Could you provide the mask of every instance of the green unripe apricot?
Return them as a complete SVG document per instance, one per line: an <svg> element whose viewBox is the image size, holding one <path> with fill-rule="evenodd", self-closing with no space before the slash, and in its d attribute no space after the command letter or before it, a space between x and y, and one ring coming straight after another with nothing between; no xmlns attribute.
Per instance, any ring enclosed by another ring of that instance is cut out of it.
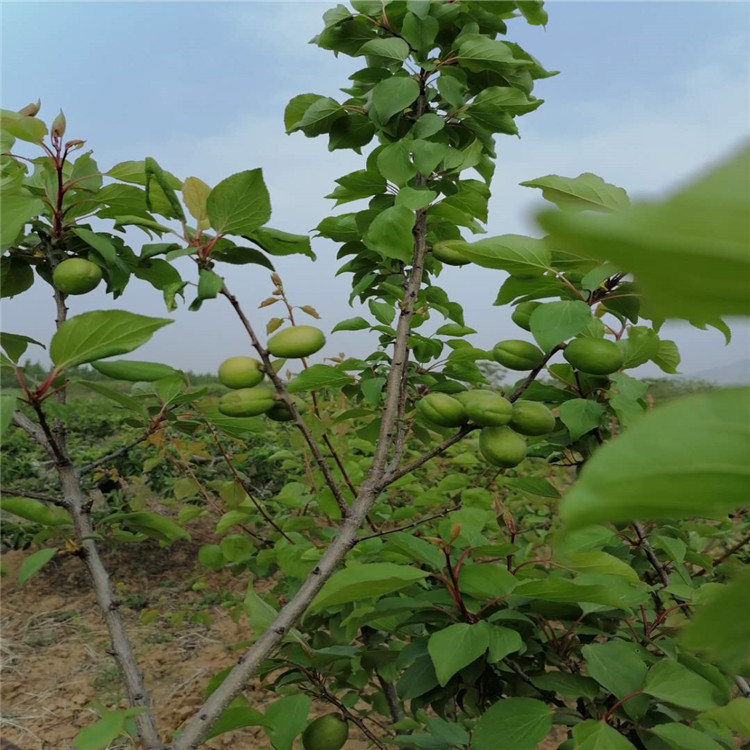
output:
<svg viewBox="0 0 750 750"><path fill-rule="evenodd" d="M467 422L468 418L464 408L460 401L444 393L432 393L424 397L417 402L417 408L426 419L433 424L445 427L459 427Z"/></svg>
<svg viewBox="0 0 750 750"><path fill-rule="evenodd" d="M554 415L545 405L538 402L520 400L514 403L512 409L512 418L510 422L510 427L517 432L524 435L537 436L546 434L554 431L556 422Z"/></svg>
<svg viewBox="0 0 750 750"><path fill-rule="evenodd" d="M70 258L57 265L53 272L53 284L61 292L68 295L76 295L88 293L98 285L102 278L102 272L99 266L83 258Z"/></svg>
<svg viewBox="0 0 750 750"><path fill-rule="evenodd" d="M508 369L517 370L530 370L540 366L544 358L544 354L541 349L528 342L520 340L507 340L497 343L493 349L493 358L500 364Z"/></svg>
<svg viewBox="0 0 750 750"><path fill-rule="evenodd" d="M586 373L597 375L608 375L620 369L623 364L623 355L616 343L607 339L583 338L577 338L568 343L563 353L565 359L576 369Z"/></svg>
<svg viewBox="0 0 750 750"><path fill-rule="evenodd" d="M235 417L249 417L261 415L269 411L276 403L270 390L263 388L242 388L229 392L220 398L218 406L219 411L226 416Z"/></svg>
<svg viewBox="0 0 750 750"><path fill-rule="evenodd" d="M325 344L325 337L320 329L310 326L294 326L281 331L270 338L267 345L268 351L274 356L280 358L301 358L309 356L320 350Z"/></svg>
<svg viewBox="0 0 750 750"><path fill-rule="evenodd" d="M505 426L484 427L480 433L479 446L483 457L491 464L505 468L509 468L517 465L525 458L527 447L526 441L509 427Z"/></svg>
<svg viewBox="0 0 750 750"><path fill-rule="evenodd" d="M293 416L286 403L280 400L276 400L270 410L266 414L267 417L275 421L284 422L293 420ZM295 397L292 397L295 404L299 412L304 413L306 406L302 400Z"/></svg>
<svg viewBox="0 0 750 750"><path fill-rule="evenodd" d="M455 397L461 402L470 421L482 426L498 426L508 424L512 415L512 406L510 402L498 393L488 390L473 390L460 393Z"/></svg>
<svg viewBox="0 0 750 750"><path fill-rule="evenodd" d="M460 246L464 244L462 240L445 240L447 241L438 242L433 245L432 251L435 258L445 264L456 266L466 265L471 262L460 252Z"/></svg>
<svg viewBox="0 0 750 750"><path fill-rule="evenodd" d="M348 738L349 731L348 724L337 714L327 714L312 721L302 734L302 744L305 750L341 750Z"/></svg>
<svg viewBox="0 0 750 750"><path fill-rule="evenodd" d="M542 304L536 301L527 301L519 304L515 307L512 313L511 318L514 323L525 330L530 332L530 317L534 310Z"/></svg>
<svg viewBox="0 0 750 750"><path fill-rule="evenodd" d="M218 376L221 383L227 387L234 389L245 388L251 388L259 384L263 379L264 375L261 362L255 359L244 356L238 356L226 359L221 364L218 371Z"/></svg>

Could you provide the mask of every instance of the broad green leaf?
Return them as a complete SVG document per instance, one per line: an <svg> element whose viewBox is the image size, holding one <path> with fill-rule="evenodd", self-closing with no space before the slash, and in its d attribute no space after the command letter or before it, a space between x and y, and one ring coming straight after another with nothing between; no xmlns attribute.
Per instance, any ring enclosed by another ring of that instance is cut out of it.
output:
<svg viewBox="0 0 750 750"><path fill-rule="evenodd" d="M486 36L478 34L464 34L461 38L458 54L458 64L473 72L481 72L487 70L501 72L520 64L514 58L511 47L504 42L494 40Z"/></svg>
<svg viewBox="0 0 750 750"><path fill-rule="evenodd" d="M657 334L652 329L642 326L635 326L628 329L628 338L617 342L623 352L623 368L634 368L644 364L658 354L659 346L659 340Z"/></svg>
<svg viewBox="0 0 750 750"><path fill-rule="evenodd" d="M634 645L620 640L614 640L604 643L594 643L583 646L582 653L586 663L587 673L606 689L618 698L623 698L642 689L645 682L647 671L646 665L638 654Z"/></svg>
<svg viewBox="0 0 750 750"><path fill-rule="evenodd" d="M366 329L370 327L370 323L361 317L354 317L352 318L346 319L337 323L331 331L333 333L339 331L353 331Z"/></svg>
<svg viewBox="0 0 750 750"><path fill-rule="evenodd" d="M704 724L713 725L715 724L721 727L725 727L745 737L750 737L750 698L737 697L724 706L717 708L711 709L700 714L697 718Z"/></svg>
<svg viewBox="0 0 750 750"><path fill-rule="evenodd" d="M558 344L581 333L591 320L591 307L581 300L570 300L557 302L543 303L533 311L529 319L530 328L533 335L540 347L548 352Z"/></svg>
<svg viewBox="0 0 750 750"><path fill-rule="evenodd" d="M590 719L577 724L573 729L573 735L575 742L575 750L635 750L635 746L620 733L605 722Z"/></svg>
<svg viewBox="0 0 750 750"><path fill-rule="evenodd" d="M495 703L479 718L472 735L472 750L498 750L498 740L502 737L502 747L515 750L533 750L549 733L552 723L552 712L550 707L538 700L520 697L502 699Z"/></svg>
<svg viewBox="0 0 750 750"><path fill-rule="evenodd" d="M23 585L29 578L35 574L57 554L57 548L44 548L36 552L25 558L19 569L18 575L19 585Z"/></svg>
<svg viewBox="0 0 750 750"><path fill-rule="evenodd" d="M681 707L697 711L709 710L718 706L715 694L716 687L710 682L676 661L665 659L656 664L649 670L644 688L644 692L662 701Z"/></svg>
<svg viewBox="0 0 750 750"><path fill-rule="evenodd" d="M295 131L305 114L312 104L321 99L326 98L317 94L309 93L295 96L288 103L284 113L284 123L287 134Z"/></svg>
<svg viewBox="0 0 750 750"><path fill-rule="evenodd" d="M2 109L0 112L0 128L14 137L24 141L41 144L47 133L47 127L44 122L32 116L24 115L8 110Z"/></svg>
<svg viewBox="0 0 750 750"><path fill-rule="evenodd" d="M292 750L295 738L305 729L312 700L310 696L299 694L282 698L269 705L265 712L265 724L264 728L271 741L274 750Z"/></svg>
<svg viewBox="0 0 750 750"><path fill-rule="evenodd" d="M269 604L256 593L253 589L253 582L249 581L246 596L243 603L244 610L249 624L256 636L259 636L268 629L271 624L278 613L276 609ZM296 629L291 629L285 638L291 638L301 643L305 642L301 633Z"/></svg>
<svg viewBox="0 0 750 750"><path fill-rule="evenodd" d="M88 245L96 250L97 252L108 265L114 264L117 259L117 253L113 244L106 236L96 233L81 227L73 228L73 233Z"/></svg>
<svg viewBox="0 0 750 750"><path fill-rule="evenodd" d="M684 397L657 408L601 449L587 462L577 481L563 498L560 510L563 519L571 529L593 523L639 519L717 517L747 503L747 485L750 474L747 458L750 453L750 389L728 389L723 391Z"/></svg>
<svg viewBox="0 0 750 750"><path fill-rule="evenodd" d="M365 563L351 566L338 571L328 580L312 603L311 610L318 610L339 604L377 597L402 589L424 579L429 574L414 567L389 563Z"/></svg>
<svg viewBox="0 0 750 750"><path fill-rule="evenodd" d="M33 344L41 347L45 350L46 346L40 342L30 337L20 334L14 334L2 331L0 334L0 346L14 363L18 363L20 359L27 349L29 344Z"/></svg>
<svg viewBox="0 0 750 750"><path fill-rule="evenodd" d="M207 211L207 199L212 189L206 183L196 177L188 177L184 182L182 186L182 193L183 199L190 213L197 221L197 227L200 229L207 229L209 225L209 219Z"/></svg>
<svg viewBox="0 0 750 750"><path fill-rule="evenodd" d="M494 564L486 564L464 563L459 573L459 588L462 593L483 600L489 600L497 598L512 591L519 581L503 566Z"/></svg>
<svg viewBox="0 0 750 750"><path fill-rule="evenodd" d="M460 246L461 253L474 263L483 267L503 270L518 277L538 276L551 267L551 252L544 240L518 235L509 234L482 240Z"/></svg>
<svg viewBox="0 0 750 750"><path fill-rule="evenodd" d="M128 161L119 163L111 168L106 174L120 181L145 186L147 182L146 169L146 163L144 159L139 161ZM175 190L179 190L182 184L181 180L166 170L162 170L164 176L170 188Z"/></svg>
<svg viewBox="0 0 750 750"><path fill-rule="evenodd" d="M224 286L224 281L222 277L210 270L201 267L199 274L199 280L197 294L199 300L210 299L215 299Z"/></svg>
<svg viewBox="0 0 750 750"><path fill-rule="evenodd" d="M46 526L56 526L69 525L72 520L65 509L47 504L37 500L9 495L3 495L0 499L0 507L5 512L11 513L21 518Z"/></svg>
<svg viewBox="0 0 750 750"><path fill-rule="evenodd" d="M346 112L337 101L329 97L322 97L314 101L306 110L292 130L302 130L307 137L314 137L330 131L333 125L337 120L346 116Z"/></svg>
<svg viewBox="0 0 750 750"><path fill-rule="evenodd" d="M222 553L227 560L232 563L244 562L254 556L256 552L255 542L248 536L238 534L235 534L224 537L219 544Z"/></svg>
<svg viewBox="0 0 750 750"><path fill-rule="evenodd" d="M140 414L145 418L147 414L144 404L139 400L113 389L108 388L100 383L95 381L80 380L76 379L76 382L91 390L104 396L117 403L122 407Z"/></svg>
<svg viewBox="0 0 750 750"><path fill-rule="evenodd" d="M403 206L411 210L418 210L424 208L436 199L437 193L434 191L423 189L417 189L406 186L401 188L395 200L395 205L399 206Z"/></svg>
<svg viewBox="0 0 750 750"><path fill-rule="evenodd" d="M293 234L265 226L243 235L248 239L254 242L266 252L271 255L282 256L293 254L303 254L315 260L316 256L311 249L309 236Z"/></svg>
<svg viewBox="0 0 750 750"><path fill-rule="evenodd" d="M249 726L267 726L267 721L263 715L258 711L252 708L243 706L238 706L225 709L212 728L206 739L210 739L226 732Z"/></svg>
<svg viewBox="0 0 750 750"><path fill-rule="evenodd" d="M539 675L532 676L531 680L534 686L542 690L554 692L565 698L572 699L583 697L592 699L597 697L600 688L596 681L588 677L560 671L549 671Z"/></svg>
<svg viewBox="0 0 750 750"><path fill-rule="evenodd" d="M385 65L393 63L402 63L409 55L409 45L403 39L396 37L381 37L367 42L359 49L359 54L376 58Z"/></svg>
<svg viewBox="0 0 750 750"><path fill-rule="evenodd" d="M544 199L554 203L562 208L576 211L589 210L605 212L611 212L626 208L631 204L625 190L605 182L601 177L591 173L584 173L575 178L569 178L556 175L549 175L520 183L520 185L533 188L541 188Z"/></svg>
<svg viewBox="0 0 750 750"><path fill-rule="evenodd" d="M414 239L412 231L415 219L414 213L403 206L392 206L379 213L370 225L363 239L365 245L385 258L394 258L407 263L411 261L414 251Z"/></svg>
<svg viewBox="0 0 750 750"><path fill-rule="evenodd" d="M436 632L431 635L428 642L428 650L440 685L445 686L452 676L481 656L487 649L489 645L489 626L483 621L475 624L458 623Z"/></svg>
<svg viewBox="0 0 750 750"><path fill-rule="evenodd" d="M650 728L651 732L659 737L675 750L722 750L722 745L711 739L704 733L695 728L687 726L686 724L673 722L658 725Z"/></svg>
<svg viewBox="0 0 750 750"><path fill-rule="evenodd" d="M270 199L263 178L261 169L253 169L234 174L217 184L208 195L206 202L206 210L211 225L219 234L249 235L268 221L271 215Z"/></svg>
<svg viewBox="0 0 750 750"><path fill-rule="evenodd" d="M272 271L276 269L266 256L259 250L255 248L237 246L230 242L229 244L214 248L211 252L211 259L221 262L237 265L253 264L262 266Z"/></svg>
<svg viewBox="0 0 750 750"><path fill-rule="evenodd" d="M589 399L572 399L559 405L559 417L568 429L572 440L575 441L585 434L599 426L606 409L605 405Z"/></svg>
<svg viewBox="0 0 750 750"><path fill-rule="evenodd" d="M546 26L548 19L548 15L543 7L544 3L543 0L517 0L515 3L529 24L536 25Z"/></svg>
<svg viewBox="0 0 750 750"><path fill-rule="evenodd" d="M177 373L172 367L159 363L124 360L116 360L114 361L98 361L92 363L93 368L108 377L118 380L152 382Z"/></svg>
<svg viewBox="0 0 750 750"><path fill-rule="evenodd" d="M106 712L95 723L81 729L73 740L73 750L103 750L109 746L111 742L119 737L123 732L126 715L123 711Z"/></svg>
<svg viewBox="0 0 750 750"><path fill-rule="evenodd" d="M4 298L8 297L12 297L25 291L33 285L34 281L34 273L30 265L19 258L11 256L3 256L0 260L0 297Z"/></svg>
<svg viewBox="0 0 750 750"><path fill-rule="evenodd" d="M594 550L562 554L559 558L561 564L565 567L580 573L596 573L623 577L632 582L636 583L640 580L637 572L627 563L612 555L602 551Z"/></svg>
<svg viewBox="0 0 750 750"><path fill-rule="evenodd" d="M514 588L513 593L514 595L549 601L599 604L618 609L628 609L617 593L602 585L583 585L567 579L549 577L545 579L525 581Z"/></svg>
<svg viewBox="0 0 750 750"><path fill-rule="evenodd" d="M433 47L436 36L439 30L439 24L438 20L428 15L423 17L411 12L406 14L403 23L401 33L406 40L419 54L426 54Z"/></svg>
<svg viewBox="0 0 750 750"><path fill-rule="evenodd" d="M317 364L309 367L293 378L288 385L288 392L294 393L317 389L325 387L338 388L352 383L350 376L338 369L329 365Z"/></svg>
<svg viewBox="0 0 750 750"><path fill-rule="evenodd" d="M491 663L496 663L500 661L509 654L519 651L523 648L523 641L520 635L517 631L506 627L495 625L488 625L488 632L489 637L488 648L488 661Z"/></svg>
<svg viewBox="0 0 750 750"><path fill-rule="evenodd" d="M650 307L659 315L692 319L721 315L750 315L750 254L747 249L750 232L750 213L747 209L747 196L750 192L750 148L746 147L670 198L658 203L637 205L610 216L578 215L558 211L541 213L539 221L555 242L572 251L610 260L632 272L639 281Z"/></svg>
<svg viewBox="0 0 750 750"><path fill-rule="evenodd" d="M424 694L438 686L437 676L436 676L432 661L428 654L416 659L414 663L405 671L398 681L397 686L397 690L400 697L404 700L411 700Z"/></svg>
<svg viewBox="0 0 750 750"><path fill-rule="evenodd" d="M39 215L45 207L41 200L22 193L4 194L0 203L0 245L4 246L11 245L21 233L25 225L34 217Z"/></svg>
<svg viewBox="0 0 750 750"><path fill-rule="evenodd" d="M383 177L399 187L406 185L415 175L418 167L411 161L411 154L409 142L399 141L383 148L376 157L376 162L378 170ZM406 205L403 202L397 205Z"/></svg>
<svg viewBox="0 0 750 750"><path fill-rule="evenodd" d="M145 511L140 511L129 513L116 513L106 517L106 523L118 523L130 530L145 534L159 541L161 546L168 546L180 539L191 539L190 534L168 518L158 514Z"/></svg>
<svg viewBox="0 0 750 750"><path fill-rule="evenodd" d="M668 340L659 340L658 348L656 354L651 356L651 361L655 363L661 370L669 374L678 374L677 366L679 366L681 359L678 348L674 341Z"/></svg>
<svg viewBox="0 0 750 750"><path fill-rule="evenodd" d="M372 103L369 115L377 125L385 125L390 118L410 106L419 96L419 85L415 79L410 77L394 76L377 83L372 92Z"/></svg>
<svg viewBox="0 0 750 750"><path fill-rule="evenodd" d="M684 646L730 671L746 669L750 662L750 595L750 570L745 570L731 583L720 588L694 609L694 615L682 633Z"/></svg>
<svg viewBox="0 0 750 750"><path fill-rule="evenodd" d="M85 312L67 320L62 324L53 337L50 346L50 357L57 368L61 370L96 360L130 352L147 342L156 330L172 322L168 319L153 318L119 310Z"/></svg>

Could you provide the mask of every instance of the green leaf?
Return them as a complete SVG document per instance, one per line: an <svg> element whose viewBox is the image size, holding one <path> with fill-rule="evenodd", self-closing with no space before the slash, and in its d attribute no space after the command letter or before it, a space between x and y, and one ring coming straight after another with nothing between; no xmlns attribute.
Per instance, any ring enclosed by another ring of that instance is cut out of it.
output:
<svg viewBox="0 0 750 750"><path fill-rule="evenodd" d="M275 750L292 750L295 738L305 729L312 700L310 696L300 694L296 694L277 700L268 707L265 712L265 730Z"/></svg>
<svg viewBox="0 0 750 750"><path fill-rule="evenodd" d="M501 73L510 68L523 64L514 59L511 47L506 43L494 40L479 34L464 34L461 38L458 54L458 64L473 72L480 72L489 70Z"/></svg>
<svg viewBox="0 0 750 750"><path fill-rule="evenodd" d="M253 169L234 174L219 183L211 191L206 201L206 209L211 226L220 234L249 235L268 221L271 215L270 198L264 182L261 169Z"/></svg>
<svg viewBox="0 0 750 750"><path fill-rule="evenodd" d="M402 589L424 579L429 574L414 567L389 563L365 563L351 566L338 571L327 581L312 603L311 610L318 610L339 604L377 597Z"/></svg>
<svg viewBox="0 0 750 750"><path fill-rule="evenodd" d="M110 169L106 174L111 177L123 182L132 183L144 186L147 184L146 167L146 163L144 159L139 161L127 161L119 163ZM182 181L166 170L161 170L169 187L174 190L179 190L182 185Z"/></svg>
<svg viewBox="0 0 750 750"><path fill-rule="evenodd" d="M620 576L634 583L639 583L639 577L636 571L624 561L612 555L602 551L591 550L564 554L559 557L561 564L565 567L580 573L589 573Z"/></svg>
<svg viewBox="0 0 750 750"><path fill-rule="evenodd" d="M529 24L536 25L546 26L548 19L548 15L543 7L544 3L543 0L517 0L515 3Z"/></svg>
<svg viewBox="0 0 750 750"><path fill-rule="evenodd" d="M331 332L332 333L339 331L353 331L366 329L370 327L370 323L363 318L358 316L341 321L335 325Z"/></svg>
<svg viewBox="0 0 750 750"><path fill-rule="evenodd" d="M432 660L440 686L445 686L452 676L478 658L487 650L489 643L489 627L484 621L472 625L465 623L458 623L436 632L431 635L428 642L428 651Z"/></svg>
<svg viewBox="0 0 750 750"><path fill-rule="evenodd" d="M130 352L147 342L156 330L172 322L168 319L153 318L119 310L85 312L67 320L62 324L53 337L50 346L50 357L58 369L63 369L100 359Z"/></svg>
<svg viewBox="0 0 750 750"><path fill-rule="evenodd" d="M100 361L92 363L93 368L108 377L118 380L152 382L168 376L176 374L176 370L170 366L158 363L127 360L116 360L114 361Z"/></svg>
<svg viewBox="0 0 750 750"><path fill-rule="evenodd" d="M199 270L198 299L215 299L224 286L224 281L222 277L212 271L202 268Z"/></svg>
<svg viewBox="0 0 750 750"><path fill-rule="evenodd" d="M402 206L415 211L424 208L436 199L437 195L435 191L423 189L417 189L406 186L400 189L395 200L395 205Z"/></svg>
<svg viewBox="0 0 750 750"><path fill-rule="evenodd" d="M262 266L272 271L276 270L270 261L261 251L254 248L236 246L231 243L227 246L214 247L211 253L211 259L221 262L237 265L253 264Z"/></svg>
<svg viewBox="0 0 750 750"><path fill-rule="evenodd" d="M698 718L704 724L717 724L721 727L725 727L741 735L746 737L750 736L750 698L742 698L738 697L729 702L727 705L701 713Z"/></svg>
<svg viewBox="0 0 750 750"><path fill-rule="evenodd" d="M394 76L378 83L372 90L372 104L369 115L376 125L385 125L390 118L410 106L419 96L419 85L416 80L410 77Z"/></svg>
<svg viewBox="0 0 750 750"><path fill-rule="evenodd" d="M180 539L191 539L190 534L172 521L164 516L154 513L143 511L128 513L116 513L106 517L106 523L118 523L133 531L145 534L159 541L161 546L170 545Z"/></svg>
<svg viewBox="0 0 750 750"><path fill-rule="evenodd" d="M573 735L575 742L575 750L635 750L635 746L620 733L605 722L588 719L573 727Z"/></svg>
<svg viewBox="0 0 750 750"><path fill-rule="evenodd" d="M2 510L38 524L49 526L56 526L69 525L71 521L70 516L66 510L33 499L4 495L0 499L0 506Z"/></svg>
<svg viewBox="0 0 750 750"><path fill-rule="evenodd" d="M44 122L34 117L3 109L0 112L0 128L18 139L34 143L41 143L47 133L47 127Z"/></svg>
<svg viewBox="0 0 750 750"><path fill-rule="evenodd" d="M623 698L642 689L645 682L647 671L646 665L638 654L634 645L620 640L612 640L605 643L594 643L583 646L582 653L586 663L588 675L594 679L617 698Z"/></svg>
<svg viewBox="0 0 750 750"><path fill-rule="evenodd" d="M678 348L674 341L668 340L659 340L657 352L651 356L651 361L655 363L661 370L669 374L678 374L677 366L679 366L681 359Z"/></svg>
<svg viewBox="0 0 750 750"><path fill-rule="evenodd" d="M523 641L519 633L515 630L501 626L491 625L488 628L489 641L488 646L488 659L489 663L495 663L499 662L509 654L519 651L523 648Z"/></svg>
<svg viewBox="0 0 750 750"><path fill-rule="evenodd" d="M321 99L326 98L317 94L309 93L295 96L290 101L285 109L284 116L284 123L287 134L294 132L298 128L300 123L306 112L312 104Z"/></svg>
<svg viewBox="0 0 750 750"><path fill-rule="evenodd" d="M211 191L211 187L197 177L189 177L182 183L182 193L183 199L190 213L197 221L197 225L199 229L207 229L209 225L209 220L207 210L207 199Z"/></svg>
<svg viewBox="0 0 750 750"><path fill-rule="evenodd" d="M572 440L576 441L585 434L598 427L606 410L605 405L589 399L572 399L559 405L559 417L568 429Z"/></svg>
<svg viewBox="0 0 750 750"><path fill-rule="evenodd" d="M399 141L383 148L376 157L376 164L381 175L399 187L403 186L413 178L417 171L417 166L410 160L411 152L409 143L405 141Z"/></svg>
<svg viewBox="0 0 750 750"><path fill-rule="evenodd" d="M117 253L114 246L108 238L103 235L95 233L87 229L81 227L73 228L73 233L81 239L85 243L96 250L97 252L108 265L114 264L117 259Z"/></svg>
<svg viewBox="0 0 750 750"><path fill-rule="evenodd" d="M654 665L649 671L643 691L663 702L697 711L707 710L718 706L715 695L716 687L710 682L676 661L665 659Z"/></svg>
<svg viewBox="0 0 750 750"><path fill-rule="evenodd" d="M0 245L4 246L11 245L21 233L28 222L34 217L39 215L45 207L42 201L22 193L4 194L0 203Z"/></svg>
<svg viewBox="0 0 750 750"><path fill-rule="evenodd" d="M243 236L254 242L266 252L275 256L284 256L294 254L303 254L315 260L315 254L311 248L309 236L288 233L269 227L262 227Z"/></svg>
<svg viewBox="0 0 750 750"><path fill-rule="evenodd" d="M532 313L529 319L530 329L537 342L547 353L558 344L581 333L591 320L591 308L584 302L580 300L541 303Z"/></svg>
<svg viewBox="0 0 750 750"><path fill-rule="evenodd" d="M531 680L534 686L545 691L555 692L565 698L572 699L583 697L591 699L596 698L600 690L599 685L591 678L559 671L550 671L539 675L532 676Z"/></svg>
<svg viewBox="0 0 750 750"><path fill-rule="evenodd" d="M702 517L718 517L747 502L747 485L750 474L747 458L750 453L750 389L728 389L723 391L684 397L657 408L597 452L585 465L577 481L563 498L560 510L563 519L571 529L593 523L639 519Z"/></svg>
<svg viewBox="0 0 750 750"><path fill-rule="evenodd" d="M291 130L301 130L308 137L314 137L330 131L337 120L346 116L346 112L337 101L329 97L321 97L312 103L307 109L302 117Z"/></svg>
<svg viewBox="0 0 750 750"><path fill-rule="evenodd" d="M73 741L73 750L102 750L108 747L112 741L118 738L123 733L126 712L119 711L105 713L94 724L87 726L80 730Z"/></svg>
<svg viewBox="0 0 750 750"><path fill-rule="evenodd" d="M533 750L549 733L552 723L552 712L549 706L538 700L520 697L502 699L494 704L479 718L472 735L472 750L498 750L498 740L502 737L502 747L515 750Z"/></svg>
<svg viewBox="0 0 750 750"><path fill-rule="evenodd" d="M412 12L406 14L403 23L401 33L408 43L420 54L426 54L433 47L436 36L439 30L439 24L438 20L428 15L422 17Z"/></svg>
<svg viewBox="0 0 750 750"><path fill-rule="evenodd" d="M276 609L259 596L253 589L253 582L249 581L246 596L243 603L244 610L249 624L253 631L257 638L268 629L278 613ZM285 638L295 640L300 643L305 643L303 636L297 629L291 629Z"/></svg>
<svg viewBox="0 0 750 750"><path fill-rule="evenodd" d="M415 217L413 212L402 206L392 206L379 213L371 223L363 239L365 245L385 258L394 258L407 263L411 261L414 251L414 238L412 233Z"/></svg>
<svg viewBox="0 0 750 750"><path fill-rule="evenodd" d="M483 600L489 600L494 599L512 591L518 581L506 568L499 565L487 564L463 563L459 573L459 590L464 594Z"/></svg>
<svg viewBox="0 0 750 750"><path fill-rule="evenodd" d="M263 714L253 708L242 706L226 708L213 726L210 733L206 738L208 740L221 734L241 728L251 726L267 726L267 721Z"/></svg>
<svg viewBox="0 0 750 750"><path fill-rule="evenodd" d="M483 267L503 270L518 277L538 276L551 267L551 252L545 241L525 236L509 234L482 240L460 246L461 253L474 263Z"/></svg>
<svg viewBox="0 0 750 750"><path fill-rule="evenodd" d="M35 574L57 554L57 548L44 548L36 552L25 558L19 569L18 575L19 585L23 585L27 580Z"/></svg>
<svg viewBox="0 0 750 750"><path fill-rule="evenodd" d="M705 733L681 723L672 722L658 725L650 728L650 731L666 742L669 746L675 750L721 750L722 746L717 742L709 738Z"/></svg>
<svg viewBox="0 0 750 750"><path fill-rule="evenodd" d="M30 265L19 258L8 256L3 256L0 260L0 297L4 298L8 297L12 297L25 291L32 286L34 279L34 274Z"/></svg>
<svg viewBox="0 0 750 750"><path fill-rule="evenodd" d="M635 326L628 329L628 339L618 342L623 351L623 368L635 368L645 363L658 354L659 346L659 340L657 334L652 329L641 326Z"/></svg>
<svg viewBox="0 0 750 750"><path fill-rule="evenodd" d="M520 183L522 187L541 188L544 199L554 203L562 208L576 211L591 210L603 212L611 212L626 208L631 204L625 190L606 182L600 177L591 173L584 173L575 178L569 178L556 175L549 175Z"/></svg>
<svg viewBox="0 0 750 750"><path fill-rule="evenodd" d="M334 367L327 365L317 364L309 367L292 379L288 385L288 390L291 394L311 390L315 390L324 387L339 388L352 382L350 376Z"/></svg>
<svg viewBox="0 0 750 750"><path fill-rule="evenodd" d="M385 65L392 63L402 63L409 55L409 45L403 39L395 37L381 37L369 41L360 47L358 54L376 58L376 63L381 63Z"/></svg>
<svg viewBox="0 0 750 750"><path fill-rule="evenodd" d="M540 215L539 222L557 244L574 252L608 259L632 272L639 281L651 309L661 316L697 319L720 315L750 315L750 255L747 251L747 238L750 234L750 214L747 210L746 197L750 191L750 148L745 148L684 189L663 202L638 205L611 216L575 215L563 212L547 212Z"/></svg>
<svg viewBox="0 0 750 750"><path fill-rule="evenodd" d="M371 312L379 322L388 326L392 324L395 317L395 309L392 304L375 300L368 300L368 306Z"/></svg>
<svg viewBox="0 0 750 750"><path fill-rule="evenodd" d="M750 595L750 570L745 570L731 583L718 589L710 597L695 608L693 617L682 633L685 647L700 654L729 671L745 670L750 661Z"/></svg>
<svg viewBox="0 0 750 750"><path fill-rule="evenodd" d="M30 337L20 334L14 334L3 331L0 334L0 346L11 360L17 364L21 357L26 351L29 344L34 344L44 349L47 347L40 342Z"/></svg>
<svg viewBox="0 0 750 750"><path fill-rule="evenodd" d="M583 585L571 580L559 578L548 578L541 580L530 580L520 584L513 590L513 594L521 596L549 601L599 604L618 609L627 610L626 606L616 592L602 585Z"/></svg>

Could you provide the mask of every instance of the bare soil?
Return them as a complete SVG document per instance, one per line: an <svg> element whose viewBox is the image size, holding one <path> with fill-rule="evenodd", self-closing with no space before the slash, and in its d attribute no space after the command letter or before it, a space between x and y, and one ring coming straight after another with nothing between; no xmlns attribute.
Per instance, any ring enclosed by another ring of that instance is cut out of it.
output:
<svg viewBox="0 0 750 750"><path fill-rule="evenodd" d="M115 662L108 652L107 631L99 614L81 561L71 555L55 559L21 588L17 583L18 568L29 552L9 551L0 556L3 572L0 617L1 636L0 737L23 750L72 750L72 740L79 730L99 718L92 703L99 701L109 709L128 706ZM243 617L234 622L230 610L217 601L216 592L231 591L242 597L247 581L226 571L210 572L195 562L197 545L179 542L166 550L150 544L120 548L103 556L121 604L121 610L154 706L159 726L177 730L201 705L205 687L212 676L237 661L238 646L252 637ZM248 728L216 737L204 746L210 749L260 750L271 746L261 728ZM269 700L260 683L254 682L246 693L252 706L261 708ZM364 750L367 745L354 727L344 750ZM193 623L187 618L197 611L210 617L210 624ZM540 750L553 750L563 738L550 738L540 745ZM313 706L313 715L330 711L330 705ZM200 578L207 586L197 592L191 587ZM111 747L132 747L128 740Z"/></svg>

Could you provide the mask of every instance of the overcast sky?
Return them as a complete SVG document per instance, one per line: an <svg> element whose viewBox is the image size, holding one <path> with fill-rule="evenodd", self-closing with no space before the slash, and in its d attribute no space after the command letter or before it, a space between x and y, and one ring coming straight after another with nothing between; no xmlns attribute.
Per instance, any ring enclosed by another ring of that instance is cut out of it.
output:
<svg viewBox="0 0 750 750"><path fill-rule="evenodd" d="M66 113L69 138L84 138L103 171L120 161L152 156L181 179L194 174L212 185L233 172L262 166L273 202L272 227L306 233L333 210L326 199L336 177L364 165L355 154L327 151L327 140L284 135L282 116L287 101L296 94L311 92L334 96L361 62L306 44L321 28L321 15L333 2L8 2L2 3L2 106L13 110L41 97L43 117L48 123L61 106ZM488 234L537 233L532 217L541 204L537 193L517 183L550 173L572 176L589 170L624 188L636 199L662 195L740 144L748 135L750 120L749 66L750 4L742 2L556 2L548 3L550 21L546 30L513 20L508 36L561 75L537 83L535 94L547 101L538 111L518 119L522 138L498 137L498 166L492 188ZM206 303L198 314L180 308L170 326L133 355L199 371L213 370L224 357L249 352L246 338L223 299ZM315 238L316 264L300 255L276 260L292 302L312 305L320 312L324 331L360 311L348 307L349 276L336 277L335 245ZM466 310L466 322L480 330L472 341L482 348L523 333L510 322L509 311L491 306L505 273L470 267L445 270L439 282ZM743 359L750 353L750 326L731 321L736 337L727 348L717 330L699 331L679 322L662 330L677 341L683 356L682 373L693 374ZM3 329L48 341L53 330L54 309L48 286L38 280L30 292L3 304ZM165 315L160 293L137 279L116 303L99 291L70 301L71 312L119 307L157 316ZM275 308L252 311L271 291L267 270L255 266L225 267L227 280L262 329ZM369 341L361 332L332 334L324 353L367 354ZM636 372L650 376L660 371L648 364Z"/></svg>

